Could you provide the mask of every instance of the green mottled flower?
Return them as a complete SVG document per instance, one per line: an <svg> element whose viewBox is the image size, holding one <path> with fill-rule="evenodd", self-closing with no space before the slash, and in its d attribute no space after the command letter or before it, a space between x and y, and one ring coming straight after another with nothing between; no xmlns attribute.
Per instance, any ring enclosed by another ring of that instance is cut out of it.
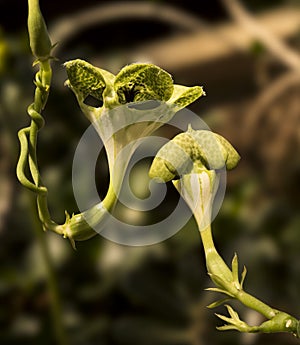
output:
<svg viewBox="0 0 300 345"><path fill-rule="evenodd" d="M116 77L114 83L114 88L118 96L118 101L122 104L150 100L169 101L174 89L173 82L171 75L157 66L150 64L133 64L123 68Z"/></svg>
<svg viewBox="0 0 300 345"><path fill-rule="evenodd" d="M219 170L225 167L230 170L236 166L240 158L240 156L228 141L221 136L208 130L193 130L190 125L187 131L176 136L159 150L153 162L149 173L151 178L155 178L166 182L186 174L199 171Z"/></svg>
<svg viewBox="0 0 300 345"><path fill-rule="evenodd" d="M95 127L103 142L107 152L110 169L112 172L117 155L126 147L131 146L127 153L129 159L137 145L137 140L150 135L157 129L172 118L178 110L186 106L204 94L203 89L198 86L190 88L173 84L172 77L164 70L152 64L132 64L125 67L115 76L109 72L94 66L82 60L77 59L65 63L68 76L67 84L75 94L82 110ZM91 106L85 102L90 95L100 101L98 107ZM127 165L124 163L123 170ZM125 158L123 162L128 162Z"/></svg>
<svg viewBox="0 0 300 345"><path fill-rule="evenodd" d="M187 132L179 134L161 148L154 159L149 172L149 176L159 182L166 182L173 180L174 185L192 210L197 221L200 230L208 226L211 221L211 214L214 197L218 188L220 175L215 172L224 168L231 169L235 167L240 159L239 155L229 142L221 136L208 130L193 130L190 125Z"/></svg>
<svg viewBox="0 0 300 345"><path fill-rule="evenodd" d="M63 232L68 238L81 239L84 226L77 226L81 221L88 220L90 225L101 223L107 212L113 208L117 200L118 195L128 163L134 151L140 143L140 139L148 136L172 118L178 110L183 108L204 94L202 87L196 86L191 88L173 84L172 77L164 70L152 64L132 64L123 68L116 76L109 72L96 67L85 61L77 59L65 63L68 79L66 83L75 94L80 108L95 128L103 143L107 153L110 175L110 185L106 196L102 203L95 206L80 216L74 216L67 219ZM91 97L95 100L96 106L92 106L89 101ZM89 231L83 238L87 238L92 235Z"/></svg>

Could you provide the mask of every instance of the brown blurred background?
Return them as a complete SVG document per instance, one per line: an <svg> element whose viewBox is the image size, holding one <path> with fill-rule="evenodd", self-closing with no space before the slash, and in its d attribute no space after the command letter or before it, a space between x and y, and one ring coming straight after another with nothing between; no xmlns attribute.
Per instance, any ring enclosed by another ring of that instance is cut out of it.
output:
<svg viewBox="0 0 300 345"><path fill-rule="evenodd" d="M63 85L66 75L61 63L80 57L115 74L126 63L149 60L170 72L178 84L204 86L207 96L189 107L215 131L226 137L240 152L242 159L238 167L228 174L228 186L223 206L213 225L217 246L228 263L237 251L241 265L247 265L246 289L276 308L285 310L299 318L300 262L300 125L300 2L295 0L257 1L204 0L166 1L52 1L40 0L53 42L60 41L54 53L60 61L53 61L53 85L45 113L46 127L40 132L38 152L43 178L48 187L51 211L55 220L64 221L64 210L76 211L71 182L72 159L77 142L89 124L81 113L71 92ZM211 285L206 272L201 242L193 219L179 233L163 243L141 248L127 247L112 243L99 236L78 245L75 252L67 241L51 233L42 234L48 247L62 302L62 319L70 345L100 345L154 344L159 345L296 344L297 340L288 335L245 335L233 332L223 333L215 330L215 326L222 324L206 306L219 296L203 290ZM57 344L51 318L51 298L48 275L43 259L33 196L18 183L14 175L19 148L16 132L30 122L25 109L31 103L34 89L32 63L26 29L27 5L25 0L0 0L0 113L1 117L0 160L0 344ZM99 187L104 195L107 185L107 168L104 160L99 162ZM256 314L237 306L242 319L254 324L262 321ZM120 209L121 216L129 221L141 221L142 216ZM136 179L143 181L147 169L136 169ZM171 200L176 194L170 185ZM163 133L172 136L167 126ZM224 306L215 311L225 313Z"/></svg>

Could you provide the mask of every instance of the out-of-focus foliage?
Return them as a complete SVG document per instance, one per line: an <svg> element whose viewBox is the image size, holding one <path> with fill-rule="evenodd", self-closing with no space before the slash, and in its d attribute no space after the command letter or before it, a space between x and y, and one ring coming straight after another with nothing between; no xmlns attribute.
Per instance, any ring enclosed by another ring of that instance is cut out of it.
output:
<svg viewBox="0 0 300 345"><path fill-rule="evenodd" d="M264 110L255 114L249 112L262 89L270 85L283 69L263 48L255 55L249 46L249 53L234 52L227 60L213 60L209 66L194 65L172 72L176 83L204 86L208 96L190 108L209 124L212 129L225 137L237 148L242 157L239 167L228 175L228 188L222 208L213 225L217 247L229 263L235 251L248 270L245 288L274 306L297 316L299 312L300 260L299 178L300 170L299 113L299 84L291 86ZM163 243L141 248L127 247L112 243L99 236L89 241L79 244L74 252L68 242L51 233L43 233L49 246L62 298L63 318L71 344L125 345L130 344L193 345L224 344L296 344L297 340L285 335L245 335L217 332L214 328L218 322L211 311L204 308L215 299L213 294L203 290L210 285L206 274L202 248L195 224L192 218L179 233ZM17 183L14 171L18 153L17 130L29 123L25 108L31 103L34 89L32 63L26 36L26 17L22 17L13 31L9 15L0 33L0 113L1 119L0 154L0 344L55 344L49 312L50 301L44 265L36 237L36 231L40 231L32 196ZM132 20L126 19L87 28L66 43L60 42L59 62L53 62L54 73L53 84L45 114L46 126L40 133L38 152L43 179L48 187L52 215L58 222L64 220L63 210L76 211L71 184L72 157L78 141L88 124L79 110L73 96L63 85L66 75L61 63L72 58L83 58L116 72L123 64L123 53L131 41L133 46L159 39L175 39L186 33L168 24L151 20ZM202 20L213 22L208 31L227 18L218 2L212 1L210 6L201 1L169 2L173 6L178 6ZM45 18L53 24L60 15L60 2L40 1ZM97 167L100 195L105 195L108 176L104 153ZM143 216L121 207L116 210L121 216L139 224L144 222ZM164 214L177 195L171 184L168 188L169 197L159 211ZM247 322L258 323L257 316L241 309L240 314ZM270 1L255 1L256 6L269 11ZM62 13L76 12L76 7L67 2ZM146 168L136 170L136 179L131 176L132 181L143 180L140 170L146 174ZM293 39L294 49L299 49L298 32ZM99 2L88 1L80 4L80 9ZM171 137L173 129L167 126L162 132ZM15 1L8 1L3 5L5 9L15 5ZM140 194L147 193L142 181ZM285 4L285 1L276 1L276 6ZM146 38L139 35L147 32Z"/></svg>

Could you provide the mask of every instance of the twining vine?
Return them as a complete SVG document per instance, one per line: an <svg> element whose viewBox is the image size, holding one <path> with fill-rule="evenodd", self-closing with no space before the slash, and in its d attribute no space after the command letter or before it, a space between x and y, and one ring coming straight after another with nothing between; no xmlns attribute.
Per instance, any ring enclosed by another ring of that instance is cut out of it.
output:
<svg viewBox="0 0 300 345"><path fill-rule="evenodd" d="M51 65L53 46L48 34L45 22L40 11L38 0L29 0L28 30L31 50L36 60L34 64L39 68L34 81L36 87L33 103L26 109L31 120L30 125L19 131L20 155L17 167L17 176L22 185L36 194L38 215L44 230L50 230L69 239L75 248L75 241L84 241L96 235L95 226L101 226L107 216L113 209L118 199L118 194L128 162L137 146L137 138L148 136L174 116L176 112L198 99L204 92L201 86L187 87L174 84L171 76L159 67L151 64L133 64L125 67L116 75L78 59L64 63L68 77L67 84L74 93L82 111L96 129L104 144L107 153L110 172L110 185L106 196L102 202L77 215L69 215L67 211L65 224L58 224L52 220L49 212L47 198L47 188L42 184L37 158L37 139L39 130L45 125L42 113L46 105L49 94L52 74ZM223 168L231 169L236 166L240 158L237 152L228 141L216 133L200 130L194 130L190 126L186 133L181 133L159 150L149 171L150 177L160 182L173 181L174 185L191 209L197 222L205 253L207 269L214 286L207 290L224 294L225 298L211 304L211 308L225 303L229 316L216 315L227 323L218 330L237 330L241 332L263 332L267 333L288 332L300 338L300 322L295 317L271 307L245 291L243 287L246 275L245 267L239 278L238 259L235 254L230 269L216 250L211 229L211 213L212 205L219 182L219 170ZM112 116L121 105L133 102L142 102L153 100L161 102L160 112L153 110L152 115L144 118L142 113L129 108L122 114L125 125L120 127L118 117ZM232 300L236 300L268 319L259 326L251 326L240 319L236 311L228 304ZM112 179L116 158L127 145L132 145L122 167ZM96 98L101 106L97 108L84 104L88 95ZM65 343L62 336L60 344ZM55 315L58 319L58 308Z"/></svg>

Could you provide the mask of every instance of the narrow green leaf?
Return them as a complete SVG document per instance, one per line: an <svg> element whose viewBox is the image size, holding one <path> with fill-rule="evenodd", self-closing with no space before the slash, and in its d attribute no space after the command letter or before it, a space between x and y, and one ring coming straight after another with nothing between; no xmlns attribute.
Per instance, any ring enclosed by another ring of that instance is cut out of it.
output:
<svg viewBox="0 0 300 345"><path fill-rule="evenodd" d="M220 326L216 327L217 330L222 331L235 330L239 331L238 327L237 327L233 325L223 325L225 326Z"/></svg>
<svg viewBox="0 0 300 345"><path fill-rule="evenodd" d="M239 282L238 265L238 258L236 252L232 260L232 270L233 278L234 282Z"/></svg>
<svg viewBox="0 0 300 345"><path fill-rule="evenodd" d="M230 324L231 324L232 320L232 319L228 317L221 314L219 314L215 313L216 316L222 320Z"/></svg>
<svg viewBox="0 0 300 345"><path fill-rule="evenodd" d="M209 273L209 277L210 276L212 281L223 290L224 290L224 293L227 293L225 294L231 297L234 297L234 295L227 290L226 289L226 285L230 284L220 277L220 276Z"/></svg>
<svg viewBox="0 0 300 345"><path fill-rule="evenodd" d="M247 269L245 265L243 268L243 270L241 276L241 280L240 284L243 289L243 286L247 272Z"/></svg>
<svg viewBox="0 0 300 345"><path fill-rule="evenodd" d="M220 293L227 294L227 291L223 289L217 288L211 287L213 288L208 288L204 289L207 291L211 291Z"/></svg>
<svg viewBox="0 0 300 345"><path fill-rule="evenodd" d="M238 313L236 312L235 311L230 305L225 305L225 308L226 306L228 312L232 319L236 321L240 321L240 319Z"/></svg>
<svg viewBox="0 0 300 345"><path fill-rule="evenodd" d="M225 298L220 300L219 300L208 305L207 308L212 309L224 304L225 303L231 300L231 298Z"/></svg>

